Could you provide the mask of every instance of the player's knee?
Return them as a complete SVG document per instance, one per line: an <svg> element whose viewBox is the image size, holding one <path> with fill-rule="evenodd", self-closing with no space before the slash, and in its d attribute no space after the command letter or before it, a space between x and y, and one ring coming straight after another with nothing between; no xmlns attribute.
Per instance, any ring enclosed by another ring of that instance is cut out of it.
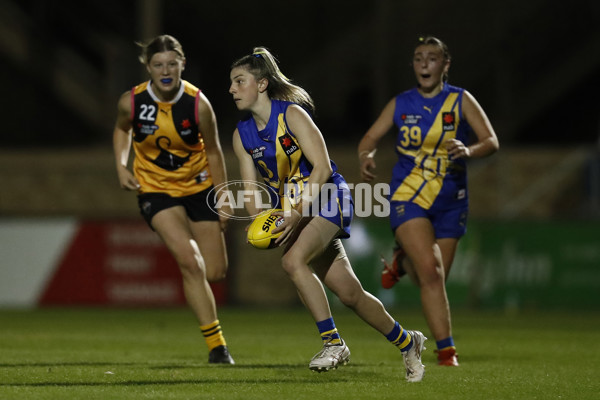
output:
<svg viewBox="0 0 600 400"><path fill-rule="evenodd" d="M207 268L206 277L207 281L212 283L221 281L226 278L227 270L227 265L225 264L221 264L215 268L211 267Z"/></svg>
<svg viewBox="0 0 600 400"><path fill-rule="evenodd" d="M181 255L175 258L180 269L183 274L204 274L203 269L199 264L196 258L193 253L189 253L191 254Z"/></svg>
<svg viewBox="0 0 600 400"><path fill-rule="evenodd" d="M365 292L361 290L344 290L336 294L338 298L343 305L349 308L354 309L358 303L360 298Z"/></svg>
<svg viewBox="0 0 600 400"><path fill-rule="evenodd" d="M201 276L205 279L206 272L206 268L204 260L195 242L191 239L190 246L184 246L174 253L174 256L183 275L192 276Z"/></svg>
<svg viewBox="0 0 600 400"><path fill-rule="evenodd" d="M418 279L420 286L437 286L444 285L444 271L442 266L439 263L433 262L426 265L420 267L418 273Z"/></svg>
<svg viewBox="0 0 600 400"><path fill-rule="evenodd" d="M338 298L343 305L352 309L355 309L360 302L365 300L369 295L363 288L359 281L357 279L353 279L349 281L347 280L340 284L328 286Z"/></svg>
<svg viewBox="0 0 600 400"><path fill-rule="evenodd" d="M282 258L282 267L287 274L293 279L293 278L303 266L298 257L295 257L292 251L288 251Z"/></svg>

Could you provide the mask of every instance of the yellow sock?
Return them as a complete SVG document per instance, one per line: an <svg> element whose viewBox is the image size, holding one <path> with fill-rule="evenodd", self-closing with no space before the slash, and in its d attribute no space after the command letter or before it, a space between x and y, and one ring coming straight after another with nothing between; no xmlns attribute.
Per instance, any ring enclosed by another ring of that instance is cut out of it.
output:
<svg viewBox="0 0 600 400"><path fill-rule="evenodd" d="M219 320L215 320L215 321L207 325L201 325L200 327L209 350L209 351L216 347L221 346L226 346L226 342L222 332Z"/></svg>

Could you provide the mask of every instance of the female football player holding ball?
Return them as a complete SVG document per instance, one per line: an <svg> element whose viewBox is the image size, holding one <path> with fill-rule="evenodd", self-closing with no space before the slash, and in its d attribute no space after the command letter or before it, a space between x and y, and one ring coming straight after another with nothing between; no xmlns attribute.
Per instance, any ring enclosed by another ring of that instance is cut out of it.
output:
<svg viewBox="0 0 600 400"><path fill-rule="evenodd" d="M348 186L329 157L323 136L309 115L314 109L313 101L304 89L291 83L281 72L274 57L266 48L258 47L250 54L234 62L230 74L231 83L229 91L238 109L249 113L238 124L233 136L233 146L239 160L242 180L254 181L257 169L268 184L280 192L272 207L293 207L284 213L285 220L273 233L281 232L276 243L283 247L282 266L295 285L301 299L314 318L324 346L310 361L309 368L315 371L326 371L349 362L350 351L336 328L322 283L326 285L343 303L400 349L406 366L406 379L410 382L421 381L425 371L420 357L426 339L421 332L406 330L388 314L381 302L363 289L352 269L340 239L349 237L353 209ZM320 195L319 190L324 184L335 185L338 191L329 191L320 200L326 207L310 213L311 201ZM288 183L299 189L292 198L287 190ZM258 214L253 205L246 203L250 215Z"/></svg>

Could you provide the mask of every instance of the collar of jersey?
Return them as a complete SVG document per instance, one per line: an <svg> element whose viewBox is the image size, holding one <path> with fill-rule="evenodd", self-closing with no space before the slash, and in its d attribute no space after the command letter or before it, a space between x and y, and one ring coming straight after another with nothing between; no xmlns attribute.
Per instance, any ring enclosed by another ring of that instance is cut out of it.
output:
<svg viewBox="0 0 600 400"><path fill-rule="evenodd" d="M264 129L260 130L259 131L255 121L253 121L254 123L255 129L256 127L258 137L264 141L268 142L273 140L271 138L273 130L271 129L270 128L273 123L274 113L273 107L271 107L271 112L268 123L267 124Z"/></svg>
<svg viewBox="0 0 600 400"><path fill-rule="evenodd" d="M158 103L164 103L173 104L177 102L180 99L184 92L184 82L182 81L178 92L174 99L170 101L166 102L163 101L158 98L154 92L152 88L152 83L151 79L148 83L147 88L149 94L154 101Z"/></svg>

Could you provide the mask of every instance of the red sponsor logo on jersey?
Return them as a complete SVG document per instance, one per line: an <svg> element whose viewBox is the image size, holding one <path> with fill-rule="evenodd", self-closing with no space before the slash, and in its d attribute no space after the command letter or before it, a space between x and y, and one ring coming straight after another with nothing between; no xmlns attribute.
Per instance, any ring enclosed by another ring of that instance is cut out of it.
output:
<svg viewBox="0 0 600 400"><path fill-rule="evenodd" d="M288 132L282 136L278 138L281 146L285 153L289 156L299 149L298 147Z"/></svg>
<svg viewBox="0 0 600 400"><path fill-rule="evenodd" d="M443 131L450 131L455 130L455 116L454 112L443 112L442 115L442 127Z"/></svg>

